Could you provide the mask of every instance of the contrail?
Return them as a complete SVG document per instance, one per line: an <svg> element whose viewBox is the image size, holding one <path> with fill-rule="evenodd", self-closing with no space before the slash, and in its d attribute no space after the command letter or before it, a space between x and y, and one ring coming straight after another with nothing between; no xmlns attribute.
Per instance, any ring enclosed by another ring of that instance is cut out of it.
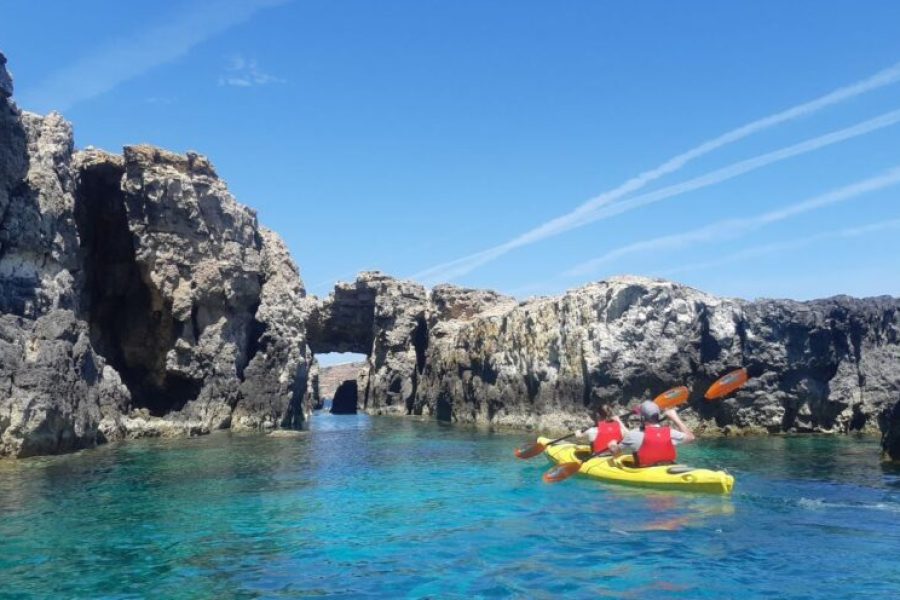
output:
<svg viewBox="0 0 900 600"><path fill-rule="evenodd" d="M888 68L860 81L838 89L813 100L760 119L722 134L670 159L658 166L633 177L614 189L605 192L589 200L575 209L502 244L422 271L412 276L416 279L447 279L465 274L516 248L527 245L583 225L582 218L599 208L640 189L656 179L679 170L689 162L722 147L783 123L809 115L830 106L900 81L900 62Z"/></svg>
<svg viewBox="0 0 900 600"><path fill-rule="evenodd" d="M695 190L711 186L774 163L900 123L900 110L894 110L864 122L761 155L735 163L687 181L608 205L597 207L590 211L581 212L577 220L569 218L573 213L558 218L501 245L427 270L412 277L429 281L458 277L514 249L563 232L578 227Z"/></svg>
<svg viewBox="0 0 900 600"><path fill-rule="evenodd" d="M178 58L200 43L246 21L262 9L283 4L290 0L217 0L200 2L180 7L165 23L142 32L117 39L84 56L69 66L54 73L35 87L20 94L20 103L28 108L42 112L53 110L65 111L78 102L96 97L153 68Z"/></svg>
<svg viewBox="0 0 900 600"><path fill-rule="evenodd" d="M626 245L610 251L601 256L578 265L566 271L565 276L581 276L592 272L602 265L621 257L637 253L683 248L698 243L705 243L724 238L733 238L774 223L811 211L856 198L864 194L900 183L900 166L896 166L880 175L842 187L804 201L748 218L724 220L683 233L658 237Z"/></svg>
<svg viewBox="0 0 900 600"><path fill-rule="evenodd" d="M773 243L750 248L722 257L712 260L684 265L658 273L661 277L669 277L676 274L722 266L767 255L793 250L819 242L836 239L857 237L890 229L900 228L900 218L886 221L881 221L862 226L826 232L790 241Z"/></svg>

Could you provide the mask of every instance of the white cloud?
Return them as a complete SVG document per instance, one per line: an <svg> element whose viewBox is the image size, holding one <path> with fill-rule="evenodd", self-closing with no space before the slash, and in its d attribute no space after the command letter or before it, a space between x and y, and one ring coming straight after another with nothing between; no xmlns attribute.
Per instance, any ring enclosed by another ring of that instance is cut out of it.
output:
<svg viewBox="0 0 900 600"><path fill-rule="evenodd" d="M617 200L644 187L662 176L678 171L689 162L715 150L777 125L800 118L860 95L900 81L900 62L891 67L853 84L843 87L810 101L752 122L720 135L666 161L660 165L628 180L622 184L589 200L568 213L555 218L506 242L476 253L423 270L412 277L431 281L446 281L463 275L513 250L585 225L598 219L599 210Z"/></svg>
<svg viewBox="0 0 900 600"><path fill-rule="evenodd" d="M246 21L261 10L282 4L290 0L198 0L170 12L162 24L143 31L130 33L94 49L70 65L57 71L32 89L24 90L20 97L22 106L42 112L50 110L66 110L77 103L103 94L153 68L172 61L184 55L197 45Z"/></svg>
<svg viewBox="0 0 900 600"><path fill-rule="evenodd" d="M248 87L271 84L272 83L284 83L285 80L263 72L259 68L256 59L247 59L241 55L237 55L231 58L229 66L226 69L226 73L220 77L218 82L220 86L225 85L237 87Z"/></svg>
<svg viewBox="0 0 900 600"><path fill-rule="evenodd" d="M900 183L900 166L891 169L881 175L839 188L807 200L751 217L724 220L683 233L658 237L622 246L594 259L582 263L566 271L565 276L583 276L614 260L631 254L684 248L699 243L706 243L722 239L732 239L768 225L814 210L856 198L864 194L882 189Z"/></svg>

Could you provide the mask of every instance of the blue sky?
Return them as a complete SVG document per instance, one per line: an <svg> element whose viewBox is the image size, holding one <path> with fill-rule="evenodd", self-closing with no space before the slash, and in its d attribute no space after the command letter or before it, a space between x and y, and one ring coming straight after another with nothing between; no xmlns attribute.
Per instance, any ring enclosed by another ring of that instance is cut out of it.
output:
<svg viewBox="0 0 900 600"><path fill-rule="evenodd" d="M261 222L286 238L311 293L326 294L334 282L366 269L498 290L523 297L560 291L622 273L666 276L714 293L752 298L900 294L900 157L900 90L900 2L706 2L352 1L223 0L139 3L90 0L81 2L7 2L0 23L0 49L7 54L20 106L38 112L60 109L75 125L76 144L117 151L125 144L146 143L207 154L239 200L257 209ZM767 118L734 139L719 136ZM691 152L716 139L707 152Z"/></svg>

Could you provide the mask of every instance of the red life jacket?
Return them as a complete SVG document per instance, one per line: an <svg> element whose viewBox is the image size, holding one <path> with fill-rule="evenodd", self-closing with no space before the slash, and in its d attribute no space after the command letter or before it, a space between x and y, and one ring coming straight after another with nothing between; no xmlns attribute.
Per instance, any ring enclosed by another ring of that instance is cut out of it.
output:
<svg viewBox="0 0 900 600"><path fill-rule="evenodd" d="M671 439L671 428L664 426L653 426L649 425L645 427L643 441L640 447L634 455L638 466L643 467L653 466L658 464L675 462L677 457L675 446Z"/></svg>
<svg viewBox="0 0 900 600"><path fill-rule="evenodd" d="M623 438L619 424L613 421L599 421L596 426L597 428L597 434L592 444L592 451L595 453L608 451L609 443L613 441L621 442Z"/></svg>

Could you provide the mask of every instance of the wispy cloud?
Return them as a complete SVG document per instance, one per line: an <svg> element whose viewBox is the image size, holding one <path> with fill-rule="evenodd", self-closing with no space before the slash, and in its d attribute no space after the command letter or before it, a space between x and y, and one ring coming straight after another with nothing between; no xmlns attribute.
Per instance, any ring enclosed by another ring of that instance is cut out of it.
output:
<svg viewBox="0 0 900 600"><path fill-rule="evenodd" d="M42 112L50 110L66 110L77 103L96 97L113 89L117 86L146 72L151 69L183 56L195 46L249 19L260 10L286 3L290 0L198 0L169 13L163 24L113 40L109 43L97 48L70 65L52 74L33 89L23 91L20 97L22 106Z"/></svg>
<svg viewBox="0 0 900 600"><path fill-rule="evenodd" d="M224 75L220 76L218 83L220 86L249 87L264 85L275 83L285 83L284 79L262 72L259 68L256 59L247 59L241 55L237 55L232 57Z"/></svg>
<svg viewBox="0 0 900 600"><path fill-rule="evenodd" d="M841 229L783 242L779 242L753 247L708 261L687 264L657 273L658 276L667 277L687 272L712 268L731 264L765 256L794 250L820 242L844 238L851 238L863 236L887 230L900 229L900 219L881 221L861 226Z"/></svg>
<svg viewBox="0 0 900 600"><path fill-rule="evenodd" d="M479 252L429 268L413 275L414 278L432 281L449 280L467 273L502 256L513 250L585 225L594 221L598 210L623 197L639 190L662 176L678 171L691 161L715 150L777 125L804 117L823 109L866 93L900 81L900 62L891 67L850 85L840 88L813 100L752 122L720 135L668 160L663 163L628 180L622 184L587 201L570 212L555 218L506 242Z"/></svg>
<svg viewBox="0 0 900 600"><path fill-rule="evenodd" d="M839 188L803 201L755 216L737 219L727 219L683 233L657 237L626 245L612 250L599 257L582 263L564 272L565 276L583 276L614 260L636 253L680 249L702 243L707 243L723 239L732 239L777 222L835 204L854 199L867 193L879 190L900 183L900 165L880 175Z"/></svg>
<svg viewBox="0 0 900 600"><path fill-rule="evenodd" d="M900 122L900 110L895 110L864 122L761 155L735 163L687 181L644 194L625 199L613 204L607 203L579 213L577 221L567 218L573 213L557 219L499 246L420 272L412 277L429 282L449 280L464 274L514 249L564 232L579 227L692 191L708 187L772 164L893 125ZM557 223L564 218L566 223Z"/></svg>

